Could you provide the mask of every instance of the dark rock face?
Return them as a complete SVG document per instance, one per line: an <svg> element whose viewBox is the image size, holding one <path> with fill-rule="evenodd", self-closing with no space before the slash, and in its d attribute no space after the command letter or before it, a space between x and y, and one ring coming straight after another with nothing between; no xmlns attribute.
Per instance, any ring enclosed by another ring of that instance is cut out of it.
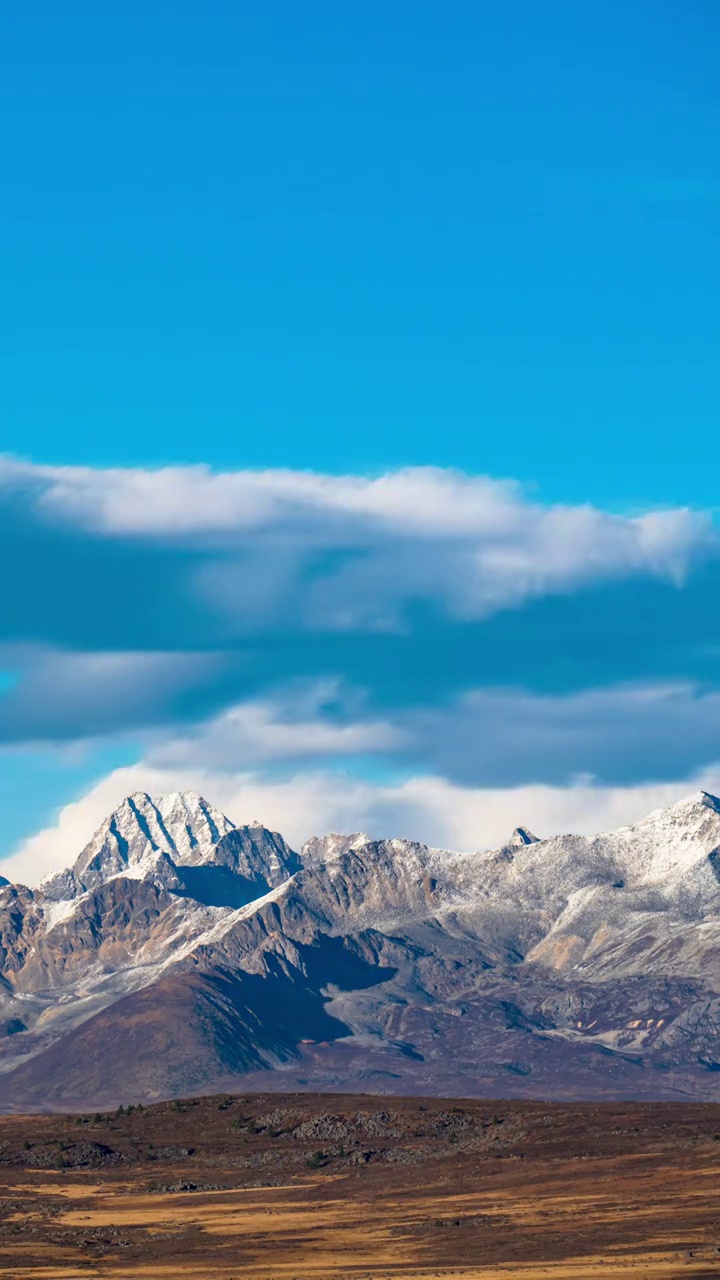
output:
<svg viewBox="0 0 720 1280"><path fill-rule="evenodd" d="M105 822L73 865L36 886L0 885L0 1101L7 1105L57 1106L177 1096L242 1079L246 1087L565 1097L720 1097L720 801L703 793L615 834L540 840L520 826L502 850L460 854L402 840L372 841L363 834L314 838L296 855L278 834L256 825L237 827L197 795L132 796Z"/></svg>

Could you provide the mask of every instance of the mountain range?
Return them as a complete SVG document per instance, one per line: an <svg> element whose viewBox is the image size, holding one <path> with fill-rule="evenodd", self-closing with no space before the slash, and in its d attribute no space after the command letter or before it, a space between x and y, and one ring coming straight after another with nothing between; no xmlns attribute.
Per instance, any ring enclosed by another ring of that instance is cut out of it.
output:
<svg viewBox="0 0 720 1280"><path fill-rule="evenodd" d="M197 794L132 795L107 819L72 864L34 887L0 881L0 1105L5 1109L82 1107L134 1102L219 1090L310 1090L549 1098L720 1098L720 800L702 792L616 832L540 839L519 826L502 849L457 853L401 839L374 841L362 833L312 838L299 853L259 823L238 827Z"/></svg>

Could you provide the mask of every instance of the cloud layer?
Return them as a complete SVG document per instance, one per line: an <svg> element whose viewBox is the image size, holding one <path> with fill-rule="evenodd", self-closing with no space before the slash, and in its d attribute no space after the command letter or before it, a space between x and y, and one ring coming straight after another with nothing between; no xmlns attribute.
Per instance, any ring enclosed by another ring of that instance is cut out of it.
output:
<svg viewBox="0 0 720 1280"><path fill-rule="evenodd" d="M559 696L538 695L515 689L474 689L437 706L387 707L383 718L372 715L361 698L343 697L342 687L329 681L322 684L278 691L272 699L242 702L212 718L154 738L146 752L147 763L165 770L194 768L200 760L206 768L225 775L270 764L296 766L309 760L337 760L340 765L371 753L389 771L426 769L460 786L509 786L539 782L563 786L581 775L615 785L641 777L682 777L720 756L720 691L702 691L688 684L609 687Z"/></svg>
<svg viewBox="0 0 720 1280"><path fill-rule="evenodd" d="M496 789L540 786L576 797L578 776L620 791L691 777L720 760L720 556L711 513L677 509L624 514L589 506L544 505L512 482L434 469L405 469L380 476L332 476L294 471L94 470L0 460L0 536L11 551L4 559L0 610L0 746L133 743L148 778L206 775L222 793L240 776L307 835L354 797L349 814L384 817L415 834L466 845L469 826L455 827L451 814L499 806ZM432 788L448 800L436 812L428 807ZM328 782L334 770L346 771L338 793ZM312 823L302 795L319 805Z"/></svg>
<svg viewBox="0 0 720 1280"><path fill-rule="evenodd" d="M35 467L6 460L0 472L0 487L11 500L19 495L38 522L84 530L89 536L177 546L203 557L196 583L208 606L266 620L280 608L308 628L370 628L402 625L403 607L415 600L431 600L457 618L476 618L544 594L573 590L585 583L635 575L653 575L681 581L691 566L714 549L717 542L708 515L681 508L626 517L585 506L546 506L530 500L515 483L431 468L405 469L374 478L285 471L217 473L202 467L149 471Z"/></svg>

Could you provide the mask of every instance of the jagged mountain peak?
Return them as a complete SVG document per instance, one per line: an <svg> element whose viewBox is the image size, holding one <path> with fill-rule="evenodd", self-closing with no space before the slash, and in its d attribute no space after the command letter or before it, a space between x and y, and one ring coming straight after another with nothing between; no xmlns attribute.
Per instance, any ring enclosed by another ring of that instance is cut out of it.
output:
<svg viewBox="0 0 720 1280"><path fill-rule="evenodd" d="M125 811L126 807L136 814L151 815L159 814L174 836L181 834L183 826L199 824L207 828L207 834L215 842L235 826L223 813L208 802L201 794L191 791L180 791L154 797L144 792L135 793L124 800L111 818Z"/></svg>
<svg viewBox="0 0 720 1280"><path fill-rule="evenodd" d="M703 790L698 790L671 807L668 812L680 814L706 809L720 815L720 799L712 794Z"/></svg>
<svg viewBox="0 0 720 1280"><path fill-rule="evenodd" d="M280 835L269 831L259 822L239 828L197 792L183 791L154 797L140 790L126 797L100 826L72 866L47 876L37 888L42 900L58 903L68 902L119 877L131 880L153 882L169 890L211 902L245 902L284 882L299 869L299 860Z"/></svg>
<svg viewBox="0 0 720 1280"><path fill-rule="evenodd" d="M656 872L662 873L673 869L679 871L690 866L699 859L704 859L714 846L720 844L720 800L705 791L698 791L669 807L656 810L631 827L621 829L610 837L621 843L631 842L637 847L639 859Z"/></svg>
<svg viewBox="0 0 720 1280"><path fill-rule="evenodd" d="M526 828L518 825L514 830L508 844L507 848L518 848L541 842L540 839Z"/></svg>
<svg viewBox="0 0 720 1280"><path fill-rule="evenodd" d="M222 838L235 826L226 816L207 803L203 797L191 792L178 792L154 798L143 791L127 797L101 826L77 859L73 871L78 884L88 888L112 876L124 873L140 879L161 854L167 856L177 865L193 865L205 861Z"/></svg>
<svg viewBox="0 0 720 1280"><path fill-rule="evenodd" d="M710 897L715 898L718 877L715 870L715 852L720 846L720 801L708 793L698 791L669 806L655 810L631 825L586 836L564 834L528 844L518 842L511 848L517 872L547 892L566 896L604 882L640 889L654 887L663 894L682 890L686 907L692 897L695 912L701 911Z"/></svg>
<svg viewBox="0 0 720 1280"><path fill-rule="evenodd" d="M663 824L670 822L677 824L684 822L693 822L706 817L709 812L720 816L720 800L710 793L703 790L697 790L671 805L659 808L651 812L634 825L641 826Z"/></svg>
<svg viewBox="0 0 720 1280"><path fill-rule="evenodd" d="M315 836L306 841L302 848L301 854L304 865L308 865L325 862L340 858L345 854L361 848L372 843L371 837L362 831L346 835L335 833L330 833L321 837Z"/></svg>

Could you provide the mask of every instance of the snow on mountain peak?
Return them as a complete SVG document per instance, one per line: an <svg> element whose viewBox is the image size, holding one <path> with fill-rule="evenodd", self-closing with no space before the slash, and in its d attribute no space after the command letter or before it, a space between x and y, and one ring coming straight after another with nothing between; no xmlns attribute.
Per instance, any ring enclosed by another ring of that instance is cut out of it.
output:
<svg viewBox="0 0 720 1280"><path fill-rule="evenodd" d="M335 860L350 852L372 843L370 836L362 832L357 832L347 835L333 833L320 837L312 837L303 845L301 853L303 862L306 865Z"/></svg>
<svg viewBox="0 0 720 1280"><path fill-rule="evenodd" d="M708 857L720 843L720 800L705 791L698 791L667 808L654 811L634 825L606 835L603 839L612 841L619 850L625 849L628 860L628 872L642 882L649 883L684 875L697 866L707 864Z"/></svg>
<svg viewBox="0 0 720 1280"><path fill-rule="evenodd" d="M714 795L703 790L699 790L673 806L671 811L685 811L700 808L709 809L716 813L720 814L720 800Z"/></svg>
<svg viewBox="0 0 720 1280"><path fill-rule="evenodd" d="M413 842L397 840L374 843L366 833L332 834L307 840L299 859L278 834L267 831L259 821L239 828L197 793L183 790L154 798L142 791L128 796L100 827L72 867L45 879L38 888L46 902L66 902L119 876L134 880L152 880L172 891L199 884L200 869L222 868L259 889L280 884L300 868L335 867L340 875L345 856L362 850L366 866L379 868L389 858L399 871L404 864L426 868L436 864L445 891L475 901L482 880L484 895L499 893L506 874L511 879L502 891L521 896L565 894L605 879L640 886L676 884L691 874L684 891L704 901L717 880L709 857L720 845L720 800L702 790L666 809L654 812L631 827L593 837L559 836L541 842L527 827L517 826L504 850L504 858L442 852L442 857Z"/></svg>
<svg viewBox="0 0 720 1280"><path fill-rule="evenodd" d="M194 792L176 792L153 799L148 793L139 791L127 796L95 833L78 857L71 870L64 869L45 878L38 887L46 898L57 901L70 899L119 875L138 880L156 873L164 883L172 869L167 860L179 866L200 864L212 858L213 851L222 838L236 827L227 817Z"/></svg>

